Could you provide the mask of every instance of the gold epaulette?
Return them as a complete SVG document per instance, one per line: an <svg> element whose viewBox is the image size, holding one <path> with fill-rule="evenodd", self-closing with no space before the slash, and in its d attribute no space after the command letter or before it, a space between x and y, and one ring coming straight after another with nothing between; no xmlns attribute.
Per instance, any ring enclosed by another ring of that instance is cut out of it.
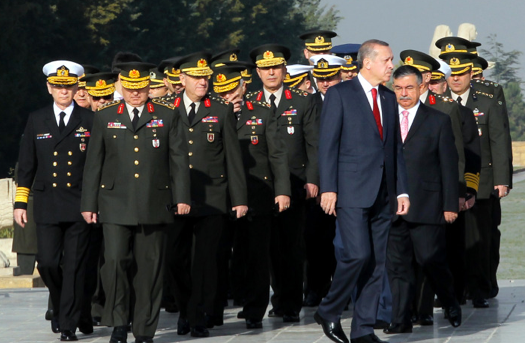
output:
<svg viewBox="0 0 525 343"><path fill-rule="evenodd" d="M265 108L271 108L271 105L269 103L262 101L251 101L252 104L255 104Z"/></svg>
<svg viewBox="0 0 525 343"><path fill-rule="evenodd" d="M498 87L500 86L499 83L487 80L475 79L474 80L470 81L477 84L480 84L488 87L492 86L494 87Z"/></svg>
<svg viewBox="0 0 525 343"><path fill-rule="evenodd" d="M475 174L467 172L467 173L464 174L464 176L466 183L467 188L470 188L476 190L476 192L478 191L479 187L479 173Z"/></svg>
<svg viewBox="0 0 525 343"><path fill-rule="evenodd" d="M245 96L245 98L249 99L250 98L256 93L258 93L258 91L250 91L252 92L247 92Z"/></svg>
<svg viewBox="0 0 525 343"><path fill-rule="evenodd" d="M440 99L445 102L449 102L454 103L455 101L451 98L447 97L449 96L444 96L441 94L434 94L435 97Z"/></svg>
<svg viewBox="0 0 525 343"><path fill-rule="evenodd" d="M154 98L150 101L153 102L155 104L163 106L173 110L175 108L173 104L172 103L167 101L163 99L158 98Z"/></svg>
<svg viewBox="0 0 525 343"><path fill-rule="evenodd" d="M476 95L481 95L491 98L493 98L493 94L491 94L477 90L475 91Z"/></svg>
<svg viewBox="0 0 525 343"><path fill-rule="evenodd" d="M100 111L106 108L119 104L122 101L120 100L114 100L114 101L104 104L103 106L97 109L97 111Z"/></svg>
<svg viewBox="0 0 525 343"><path fill-rule="evenodd" d="M290 91L295 93L301 96L305 97L309 95L310 93L307 92L299 89L293 88L288 88Z"/></svg>
<svg viewBox="0 0 525 343"><path fill-rule="evenodd" d="M209 99L214 101L223 105L228 105L230 102L220 97L213 95L209 95Z"/></svg>

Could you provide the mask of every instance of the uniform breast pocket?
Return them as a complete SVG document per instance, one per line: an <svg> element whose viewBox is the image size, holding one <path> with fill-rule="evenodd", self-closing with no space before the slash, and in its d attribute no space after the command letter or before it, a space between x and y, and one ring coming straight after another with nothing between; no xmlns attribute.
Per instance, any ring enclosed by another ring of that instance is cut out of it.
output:
<svg viewBox="0 0 525 343"><path fill-rule="evenodd" d="M202 131L202 134L207 142L211 144L215 144L221 142L222 138L221 133L218 127L212 126L207 129Z"/></svg>

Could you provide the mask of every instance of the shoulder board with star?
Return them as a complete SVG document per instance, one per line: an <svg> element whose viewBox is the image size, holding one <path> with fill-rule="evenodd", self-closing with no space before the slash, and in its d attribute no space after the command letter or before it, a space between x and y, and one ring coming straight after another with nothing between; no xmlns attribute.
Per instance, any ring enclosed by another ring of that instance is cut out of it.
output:
<svg viewBox="0 0 525 343"><path fill-rule="evenodd" d="M211 96L210 94L209 99L220 104L224 105L228 105L230 102L220 97L212 95Z"/></svg>
<svg viewBox="0 0 525 343"><path fill-rule="evenodd" d="M442 100L443 102L447 102L454 103L455 101L451 98L447 96L445 96L441 94L437 94L433 93L434 96L438 99Z"/></svg>
<svg viewBox="0 0 525 343"><path fill-rule="evenodd" d="M477 90L475 92L476 95L481 95L492 99L493 98L493 94L491 94Z"/></svg>
<svg viewBox="0 0 525 343"><path fill-rule="evenodd" d="M97 109L97 111L100 111L107 108L112 106L117 105L122 101L120 100L116 100L112 101L103 105L103 106Z"/></svg>
<svg viewBox="0 0 525 343"><path fill-rule="evenodd" d="M159 99L161 99L165 101L173 103L174 99L175 99L175 95L171 94L173 95L165 95L158 98Z"/></svg>
<svg viewBox="0 0 525 343"><path fill-rule="evenodd" d="M500 84L496 82L488 80L475 79L471 81L473 83L483 85L487 87L495 87L495 88L500 86Z"/></svg>
<svg viewBox="0 0 525 343"><path fill-rule="evenodd" d="M291 92L295 93L303 97L305 97L309 95L310 93L307 92L299 89L293 88L288 88Z"/></svg>
<svg viewBox="0 0 525 343"><path fill-rule="evenodd" d="M271 106L270 104L264 101L251 101L252 104L257 105L264 108L270 108Z"/></svg>
<svg viewBox="0 0 525 343"><path fill-rule="evenodd" d="M255 96L259 91L250 91L252 92L247 92L245 96L246 99L249 99Z"/></svg>
<svg viewBox="0 0 525 343"><path fill-rule="evenodd" d="M160 105L166 107L170 109L174 109L175 108L172 102L169 102L163 99L159 98L154 98L150 101L157 105Z"/></svg>

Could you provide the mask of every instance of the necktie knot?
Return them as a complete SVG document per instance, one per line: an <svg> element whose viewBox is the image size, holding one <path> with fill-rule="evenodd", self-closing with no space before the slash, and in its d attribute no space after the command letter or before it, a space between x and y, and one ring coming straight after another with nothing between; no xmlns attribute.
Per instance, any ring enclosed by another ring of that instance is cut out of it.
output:
<svg viewBox="0 0 525 343"><path fill-rule="evenodd" d="M403 117L407 118L409 114L409 111L406 110L402 111L402 113Z"/></svg>
<svg viewBox="0 0 525 343"><path fill-rule="evenodd" d="M458 96L457 101L460 105L462 101L462 100L461 96Z"/></svg>
<svg viewBox="0 0 525 343"><path fill-rule="evenodd" d="M372 91L372 96L374 100L377 98L377 90L376 88L372 88L371 93Z"/></svg>

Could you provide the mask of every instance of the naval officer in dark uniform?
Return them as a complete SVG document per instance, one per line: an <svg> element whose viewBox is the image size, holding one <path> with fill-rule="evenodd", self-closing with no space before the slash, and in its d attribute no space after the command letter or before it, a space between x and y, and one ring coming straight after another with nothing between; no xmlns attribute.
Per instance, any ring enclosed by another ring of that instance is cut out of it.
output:
<svg viewBox="0 0 525 343"><path fill-rule="evenodd" d="M15 201L14 220L23 228L28 221L27 212L28 195L32 186L34 201L34 219L36 223L38 251L37 255L38 269L44 282L49 289L54 311L51 325L54 332L61 331L61 341L77 341L75 333L77 325L82 332L91 333L93 327L86 327L80 322L85 272L85 260L90 234L89 225L84 222L80 213L80 203L84 163L93 120L93 113L77 105L73 100L77 88L78 78L84 71L81 65L68 61L54 61L45 65L43 70L47 78L47 87L54 100L54 104L33 113L29 116L20 147L18 174L18 186Z"/></svg>
<svg viewBox="0 0 525 343"><path fill-rule="evenodd" d="M114 327L110 342L126 342L130 313L133 312L133 333L137 342L151 342L158 324L163 280L163 250L166 226L173 221L173 213L165 208L173 208L178 215L189 214L190 197L187 153L180 124L172 105L161 100L148 100L151 64L139 62L119 63L123 101L117 100L106 105L95 114L94 131L91 138L93 145L88 154L85 171L88 176L84 179L81 210L86 222L102 222L104 232L105 262L101 270L102 281L106 296L102 324ZM135 300L134 306L130 306L130 296L133 292Z"/></svg>

